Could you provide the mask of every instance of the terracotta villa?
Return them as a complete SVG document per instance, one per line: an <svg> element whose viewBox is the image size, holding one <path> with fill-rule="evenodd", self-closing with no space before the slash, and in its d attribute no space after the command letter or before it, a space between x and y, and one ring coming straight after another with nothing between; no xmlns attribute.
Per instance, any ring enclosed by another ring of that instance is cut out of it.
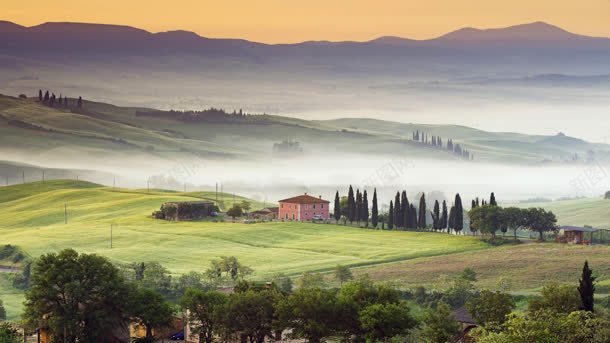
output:
<svg viewBox="0 0 610 343"><path fill-rule="evenodd" d="M320 196L316 197L311 196L306 193L305 194L279 201L279 220L298 221L308 221L316 219L323 220L329 219L329 201L325 200Z"/></svg>

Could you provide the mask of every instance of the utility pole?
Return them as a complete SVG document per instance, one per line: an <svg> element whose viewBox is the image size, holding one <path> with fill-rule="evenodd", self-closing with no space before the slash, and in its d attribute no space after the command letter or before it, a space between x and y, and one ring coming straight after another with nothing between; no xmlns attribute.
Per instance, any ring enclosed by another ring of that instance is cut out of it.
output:
<svg viewBox="0 0 610 343"><path fill-rule="evenodd" d="M22 183L25 184L25 171L22 171Z"/></svg>
<svg viewBox="0 0 610 343"><path fill-rule="evenodd" d="M45 172L46 171L42 170L42 179L43 185L45 182Z"/></svg>
<svg viewBox="0 0 610 343"><path fill-rule="evenodd" d="M147 182L147 193L150 193L150 183L148 179Z"/></svg>
<svg viewBox="0 0 610 343"><path fill-rule="evenodd" d="M218 202L218 182L216 182L215 193L215 198L217 204Z"/></svg>
<svg viewBox="0 0 610 343"><path fill-rule="evenodd" d="M235 193L233 193L233 207L235 204Z"/></svg>
<svg viewBox="0 0 610 343"><path fill-rule="evenodd" d="M65 224L69 223L68 222L67 217L67 203L65 203L64 206L64 214Z"/></svg>
<svg viewBox="0 0 610 343"><path fill-rule="evenodd" d="M115 189L116 183L116 177L114 177L113 180L113 191Z"/></svg>
<svg viewBox="0 0 610 343"><path fill-rule="evenodd" d="M110 249L114 248L113 247L113 229L116 224L111 224L110 229Z"/></svg>

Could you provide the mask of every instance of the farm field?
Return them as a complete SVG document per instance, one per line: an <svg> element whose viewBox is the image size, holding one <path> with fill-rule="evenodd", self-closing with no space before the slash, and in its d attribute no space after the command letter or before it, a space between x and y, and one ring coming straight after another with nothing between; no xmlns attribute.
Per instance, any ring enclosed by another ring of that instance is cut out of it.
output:
<svg viewBox="0 0 610 343"><path fill-rule="evenodd" d="M535 291L551 279L563 282L576 282L584 259L588 259L599 277L599 291L610 293L610 246L587 247L562 245L551 243L492 247L472 236L457 236L438 233L372 230L331 224L287 223L278 222L250 224L206 221L188 222L170 222L152 219L149 215L164 202L207 199L215 200L214 192L199 192L187 193L157 190L115 189L81 181L60 180L25 184L0 188L0 220L3 224L0 230L0 243L16 245L33 257L67 248L74 248L80 252L101 254L118 263L158 261L175 274L206 270L211 260L224 255L233 255L255 270L253 278L264 279L278 273L297 276L306 271L328 272L337 264L352 266L356 274L369 274L374 280L394 282L403 288L421 285L440 288L467 266L479 273L479 287L495 287L499 278L507 283L512 291ZM10 317L19 314L24 295L10 287L5 275L0 275L0 297L5 301ZM221 208L231 206L232 195L221 194ZM113 248L110 249L110 224L117 224L113 232ZM64 222L64 203L67 209L68 224ZM253 202L253 209L261 208L264 204ZM235 197L238 202L245 198ZM0 261L4 266L11 263Z"/></svg>
<svg viewBox="0 0 610 343"><path fill-rule="evenodd" d="M210 260L223 255L234 255L255 270L254 277L261 278L277 272L296 275L309 270L313 271L329 269L338 264L358 266L488 248L486 244L473 237L441 236L431 233L424 233L368 230L327 224L285 223L280 222L251 224L224 222L168 222L150 218L150 214L166 201L195 200L199 198L212 198L213 194L133 190L108 188L89 183L69 181L53 181L0 188L2 243L17 245L33 256L70 247L83 252L104 255L117 262L159 261L174 273L179 274L193 270L200 271L207 269ZM110 249L110 224L118 225L113 232L113 248ZM68 223L64 224L64 203L67 207ZM253 209L263 205L253 203Z"/></svg>
<svg viewBox="0 0 610 343"><path fill-rule="evenodd" d="M513 205L521 208L532 207L541 207L551 211L556 214L559 225L572 225L577 226L590 225L599 228L610 229L610 200L599 197L600 198L588 198L569 200L533 203L519 203Z"/></svg>

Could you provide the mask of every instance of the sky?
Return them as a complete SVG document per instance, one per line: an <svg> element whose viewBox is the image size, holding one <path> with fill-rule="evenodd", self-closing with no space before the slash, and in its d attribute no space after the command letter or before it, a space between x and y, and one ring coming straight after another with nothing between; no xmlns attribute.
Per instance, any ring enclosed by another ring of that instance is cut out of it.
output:
<svg viewBox="0 0 610 343"><path fill-rule="evenodd" d="M538 21L545 21L573 32L588 35L610 37L610 0L385 0L182 0L163 1L145 0L55 0L51 2L38 0L2 0L0 20L8 20L23 25L30 26L49 21L87 22L128 25L155 32L179 29L193 31L203 36L217 38L239 38L268 43L288 43L312 40L353 40L362 41L388 35L420 39L433 38L461 27L493 28Z"/></svg>

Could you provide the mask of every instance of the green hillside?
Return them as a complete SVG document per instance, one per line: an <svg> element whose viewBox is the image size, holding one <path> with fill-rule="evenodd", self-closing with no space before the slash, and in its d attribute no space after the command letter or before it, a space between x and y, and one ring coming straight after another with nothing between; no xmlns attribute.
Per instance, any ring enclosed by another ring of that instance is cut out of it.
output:
<svg viewBox="0 0 610 343"><path fill-rule="evenodd" d="M514 205L520 207L541 207L550 210L556 214L559 225L570 225L579 226L590 225L599 228L610 229L610 200L599 198L582 198L584 199L567 200L547 202L531 203L519 203Z"/></svg>
<svg viewBox="0 0 610 343"><path fill-rule="evenodd" d="M279 271L295 275L306 270L321 270L330 268L337 264L361 265L482 248L487 246L474 238L450 237L439 241L436 234L420 234L408 232L383 232L323 224L270 223L248 224L225 222L168 222L151 218L150 213L166 201L194 200L198 198L214 198L212 193L188 193L119 189L103 187L88 183L69 181L53 181L0 188L0 216L3 243L17 245L33 256L70 247L86 252L99 253L119 262L159 260L175 273L206 269L209 261L222 255L233 254L255 269L257 276L264 276ZM119 226L114 233L114 249L109 249L109 231L111 223ZM64 203L67 207L68 224L64 224ZM225 204L230 204L233 196L223 195ZM255 202L254 208L263 206ZM371 245L372 239L378 243Z"/></svg>
<svg viewBox="0 0 610 343"><path fill-rule="evenodd" d="M450 138L475 153L476 161L500 161L504 163L539 163L543 161L560 161L570 159L575 153L584 156L589 150L599 154L598 158L606 158L610 149L607 145L591 144L573 138L561 136L533 136L515 133L488 132L456 125L440 125L410 124L359 118L313 121L270 115L257 116L247 120L186 122L161 118L136 116L136 111L155 111L150 109L122 107L85 100L84 109L49 108L32 99L21 99L0 95L0 144L3 148L30 153L85 154L89 156L130 156L137 155L167 158L194 157L217 159L225 158L262 159L271 157L273 144L286 140L296 140L303 144L305 154L332 149L338 151L376 155L403 156L455 160L459 158L444 150L412 142L412 132L416 130L432 135L438 135L446 139Z"/></svg>

